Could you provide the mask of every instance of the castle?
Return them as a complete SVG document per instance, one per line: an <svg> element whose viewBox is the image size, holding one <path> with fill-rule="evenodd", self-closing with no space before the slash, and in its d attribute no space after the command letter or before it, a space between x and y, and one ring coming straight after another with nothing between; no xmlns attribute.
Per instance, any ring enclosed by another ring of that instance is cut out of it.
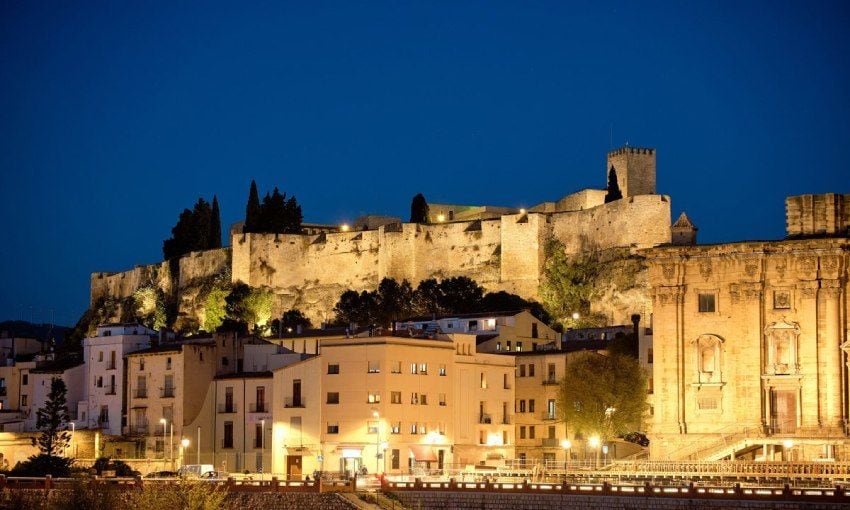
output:
<svg viewBox="0 0 850 510"><path fill-rule="evenodd" d="M355 223L353 229L308 224L303 234L270 234L244 233L238 224L231 231L231 247L187 254L178 261L179 277L172 277L168 261L115 273L94 272L91 277L91 305L103 297L121 298L130 296L141 286L154 284L168 293L177 291L180 316L203 320L203 301L198 282L216 275L230 275L231 282L269 288L279 297L274 314L298 307L316 323L331 320L339 295L346 290L372 290L385 277L408 281L415 286L423 279L465 276L474 279L488 291L505 291L536 300L548 241L560 240L568 254L615 248L640 249L671 243L694 243L696 230L685 217L671 227L670 198L656 193L656 150L649 148L625 147L607 153L606 177L615 177L623 198L605 203L605 189L584 189L553 202L545 202L525 210L502 207L430 204L431 224L418 224L385 217ZM634 311L650 312L651 302L646 294L640 304L631 303L608 314L613 321L626 322Z"/></svg>

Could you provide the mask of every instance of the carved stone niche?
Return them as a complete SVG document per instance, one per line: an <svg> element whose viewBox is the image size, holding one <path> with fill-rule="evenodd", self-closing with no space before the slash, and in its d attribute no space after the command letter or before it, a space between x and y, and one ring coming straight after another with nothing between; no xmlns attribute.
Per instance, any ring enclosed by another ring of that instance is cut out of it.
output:
<svg viewBox="0 0 850 510"><path fill-rule="evenodd" d="M694 385L719 385L723 383L722 371L723 361L723 345L724 341L721 337L711 334L702 334L691 342L693 351L693 359L695 360Z"/></svg>
<svg viewBox="0 0 850 510"><path fill-rule="evenodd" d="M766 375L793 375L801 373L798 356L800 328L799 323L782 320L769 324L764 331L766 355L766 365L763 370Z"/></svg>

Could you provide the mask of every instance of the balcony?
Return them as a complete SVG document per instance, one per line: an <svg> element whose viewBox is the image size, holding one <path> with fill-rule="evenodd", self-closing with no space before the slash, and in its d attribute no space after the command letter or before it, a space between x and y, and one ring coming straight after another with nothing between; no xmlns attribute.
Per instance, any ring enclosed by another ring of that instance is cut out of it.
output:
<svg viewBox="0 0 850 510"><path fill-rule="evenodd" d="M147 435L149 432L149 428L147 424L135 424L130 426L129 431L130 435Z"/></svg>
<svg viewBox="0 0 850 510"><path fill-rule="evenodd" d="M560 445L557 439L558 438L545 438L543 439L542 440L542 446L546 448L551 448L560 447Z"/></svg>
<svg viewBox="0 0 850 510"><path fill-rule="evenodd" d="M509 415L504 415L502 420L501 423L502 424L507 425L511 423L511 418L513 418Z"/></svg>
<svg viewBox="0 0 850 510"><path fill-rule="evenodd" d="M492 419L490 415L488 414L480 414L479 417L479 424L490 424L492 423Z"/></svg>
<svg viewBox="0 0 850 510"><path fill-rule="evenodd" d="M115 370L116 368L116 364L111 362L107 364L106 369L107 370Z"/></svg>
<svg viewBox="0 0 850 510"><path fill-rule="evenodd" d="M218 413L222 414L231 413L236 413L237 406L232 402L230 403L218 404L217 409Z"/></svg>
<svg viewBox="0 0 850 510"><path fill-rule="evenodd" d="M268 407L265 402L257 402L259 403L254 403L250 404L249 412L254 413L264 413L268 412Z"/></svg>
<svg viewBox="0 0 850 510"><path fill-rule="evenodd" d="M174 398L175 394L175 388L171 387L164 387L166 388L161 388L161 398Z"/></svg>
<svg viewBox="0 0 850 510"><path fill-rule="evenodd" d="M540 419L544 421L549 421L556 420L556 414L553 412L545 411L540 415Z"/></svg>
<svg viewBox="0 0 850 510"><path fill-rule="evenodd" d="M105 391L105 395L116 395L116 385L110 385L104 387Z"/></svg>
<svg viewBox="0 0 850 510"><path fill-rule="evenodd" d="M303 398L294 398L290 397L285 399L284 406L286 408L301 408L305 407L305 402Z"/></svg>
<svg viewBox="0 0 850 510"><path fill-rule="evenodd" d="M545 378L542 382L543 386L552 385L557 385L561 382L558 379L553 376L552 376Z"/></svg>
<svg viewBox="0 0 850 510"><path fill-rule="evenodd" d="M138 388L134 390L133 394L133 398L140 399L148 398L147 397L147 389L145 388Z"/></svg>

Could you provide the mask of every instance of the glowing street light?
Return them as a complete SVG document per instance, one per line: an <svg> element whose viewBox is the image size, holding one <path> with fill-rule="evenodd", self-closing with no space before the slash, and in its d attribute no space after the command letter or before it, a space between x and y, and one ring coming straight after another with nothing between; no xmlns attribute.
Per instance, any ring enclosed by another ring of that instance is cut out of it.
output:
<svg viewBox="0 0 850 510"><path fill-rule="evenodd" d="M438 214L437 219L438 222L444 222L445 220L446 219L444 214Z"/></svg>
<svg viewBox="0 0 850 510"><path fill-rule="evenodd" d="M565 451L565 470L568 469L569 460L570 460L571 441L567 439L563 439L560 444L561 446Z"/></svg>
<svg viewBox="0 0 850 510"><path fill-rule="evenodd" d="M578 320L580 318L580 314L578 312L574 312L572 315L572 319L574 320Z"/></svg>
<svg viewBox="0 0 850 510"><path fill-rule="evenodd" d="M600 440L599 436L595 435L588 438L588 444L594 451L594 468L598 467L597 466L598 456L599 452Z"/></svg>
<svg viewBox="0 0 850 510"><path fill-rule="evenodd" d="M350 226L347 224L345 223L340 226L340 230L343 232L347 232L350 230Z"/></svg>

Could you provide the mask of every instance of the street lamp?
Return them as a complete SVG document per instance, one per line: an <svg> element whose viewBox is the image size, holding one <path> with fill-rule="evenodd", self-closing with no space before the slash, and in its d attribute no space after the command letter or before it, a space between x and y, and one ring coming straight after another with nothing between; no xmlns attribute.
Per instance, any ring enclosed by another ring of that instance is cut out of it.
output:
<svg viewBox="0 0 850 510"><path fill-rule="evenodd" d="M379 465L381 457L380 450L380 424L379 419L380 415L377 409L373 409L372 416L375 420L375 424L376 458L376 466L375 470L376 474L380 472L380 465Z"/></svg>
<svg viewBox="0 0 850 510"><path fill-rule="evenodd" d="M598 448L600 445L600 440L599 436L594 435L589 438L588 441L589 446L594 450L594 468L598 467L597 466L597 462Z"/></svg>
<svg viewBox="0 0 850 510"><path fill-rule="evenodd" d="M261 473L263 473L264 460L265 438L265 419L262 419L261 422L260 446L261 452Z"/></svg>
<svg viewBox="0 0 850 510"><path fill-rule="evenodd" d="M184 463L184 456L186 451L190 444L190 440L185 437L181 439L181 446L179 454L179 465L182 467Z"/></svg>
<svg viewBox="0 0 850 510"><path fill-rule="evenodd" d="M165 418L161 418L159 421L163 428L163 458L165 459L166 456L165 453L166 433L167 431L167 421Z"/></svg>
<svg viewBox="0 0 850 510"><path fill-rule="evenodd" d="M568 468L568 466L570 458L570 450L572 445L570 440L566 439L565 439L560 442L561 446L565 451L565 472Z"/></svg>
<svg viewBox="0 0 850 510"><path fill-rule="evenodd" d="M578 312L574 312L573 314L572 312L572 319L574 320L578 320L580 318L580 314Z"/></svg>
<svg viewBox="0 0 850 510"><path fill-rule="evenodd" d="M785 439L782 444L783 444L783 456L784 460L788 461L792 460L791 457L791 450L794 445L794 441L791 439Z"/></svg>

